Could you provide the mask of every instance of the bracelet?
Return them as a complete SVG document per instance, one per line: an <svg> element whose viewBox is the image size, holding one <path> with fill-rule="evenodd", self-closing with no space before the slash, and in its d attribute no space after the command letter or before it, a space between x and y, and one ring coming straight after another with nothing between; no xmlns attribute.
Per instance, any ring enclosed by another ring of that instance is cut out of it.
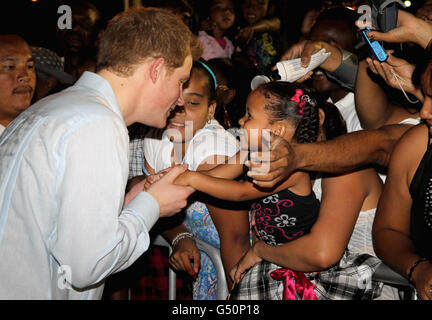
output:
<svg viewBox="0 0 432 320"><path fill-rule="evenodd" d="M418 265L423 262L427 261L429 260L425 258L421 258L414 262L414 263L410 268L408 276L408 280L411 285L414 286L412 279L413 272Z"/></svg>
<svg viewBox="0 0 432 320"><path fill-rule="evenodd" d="M192 238L195 236L192 233L188 232L184 232L180 233L172 240L171 247L174 248L180 240L184 239L185 238Z"/></svg>

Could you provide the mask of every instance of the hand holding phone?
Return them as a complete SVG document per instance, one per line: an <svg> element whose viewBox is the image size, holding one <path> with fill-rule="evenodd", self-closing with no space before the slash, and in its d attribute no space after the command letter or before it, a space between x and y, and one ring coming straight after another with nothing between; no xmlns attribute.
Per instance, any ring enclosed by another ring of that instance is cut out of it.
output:
<svg viewBox="0 0 432 320"><path fill-rule="evenodd" d="M368 45L373 56L373 58L381 62L385 62L387 60L388 56L388 55L379 42L372 39L369 39L368 34L371 30L367 28L360 31L364 39Z"/></svg>

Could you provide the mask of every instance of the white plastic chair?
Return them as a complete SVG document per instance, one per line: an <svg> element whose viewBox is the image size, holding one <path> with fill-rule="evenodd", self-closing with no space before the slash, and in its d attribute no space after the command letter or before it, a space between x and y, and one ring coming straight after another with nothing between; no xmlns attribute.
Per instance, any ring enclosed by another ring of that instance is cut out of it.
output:
<svg viewBox="0 0 432 320"><path fill-rule="evenodd" d="M195 238L194 239L197 245L198 249L204 252L209 256L213 263L216 271L217 279L216 300L224 300L228 297L229 291L227 285L225 274L219 249L199 239ZM168 300L176 300L176 273L169 267L169 287ZM172 255L172 249L170 245L162 236L159 235L154 239L153 244L161 246L169 247L169 254Z"/></svg>
<svg viewBox="0 0 432 320"><path fill-rule="evenodd" d="M415 300L415 289L412 288L407 279L395 271L385 264L381 263L373 275L373 280L379 281L391 286L398 288L399 294L403 300Z"/></svg>

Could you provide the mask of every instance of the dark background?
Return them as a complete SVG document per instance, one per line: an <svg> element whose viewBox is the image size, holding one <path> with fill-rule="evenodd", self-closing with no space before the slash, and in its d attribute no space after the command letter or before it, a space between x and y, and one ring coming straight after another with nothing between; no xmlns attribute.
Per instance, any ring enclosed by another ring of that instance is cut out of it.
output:
<svg viewBox="0 0 432 320"><path fill-rule="evenodd" d="M61 14L57 14L57 9L64 2L60 0L2 0L0 6L0 33L7 34L20 34L31 46L42 46L57 51L56 31L57 21ZM299 1L291 0L272 0L284 8L282 12L278 12L278 14L284 22L284 37L290 37L294 42L299 31L301 21L307 10L323 2L319 0L303 0ZM99 9L103 21L107 21L119 12L123 10L123 0L89 0ZM411 0L412 4L410 11L416 10L414 9L425 0ZM194 0L198 3L206 0ZM148 0L142 0L143 4ZM333 0L335 3L339 0Z"/></svg>

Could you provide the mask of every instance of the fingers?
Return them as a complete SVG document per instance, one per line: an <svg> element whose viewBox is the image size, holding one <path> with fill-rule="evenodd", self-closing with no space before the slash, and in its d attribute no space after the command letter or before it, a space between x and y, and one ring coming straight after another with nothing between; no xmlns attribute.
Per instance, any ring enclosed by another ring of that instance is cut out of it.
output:
<svg viewBox="0 0 432 320"><path fill-rule="evenodd" d="M313 71L309 71L306 75L297 80L296 79L296 83L302 83L311 78L313 74Z"/></svg>
<svg viewBox="0 0 432 320"><path fill-rule="evenodd" d="M186 171L188 167L188 165L186 164L184 165L178 165L173 167L161 180L165 180L165 181L173 183L179 175Z"/></svg>
<svg viewBox="0 0 432 320"><path fill-rule="evenodd" d="M304 48L306 41L302 41L293 45L281 56L280 61L289 60L297 58L300 58Z"/></svg>
<svg viewBox="0 0 432 320"><path fill-rule="evenodd" d="M198 274L200 267L200 253L194 244L194 248L190 249L179 249L172 254L169 259L169 262L172 267L173 268L178 271L184 271L188 273L191 277L196 278ZM181 241L192 241L194 240L187 240ZM181 245L179 242L179 246Z"/></svg>

